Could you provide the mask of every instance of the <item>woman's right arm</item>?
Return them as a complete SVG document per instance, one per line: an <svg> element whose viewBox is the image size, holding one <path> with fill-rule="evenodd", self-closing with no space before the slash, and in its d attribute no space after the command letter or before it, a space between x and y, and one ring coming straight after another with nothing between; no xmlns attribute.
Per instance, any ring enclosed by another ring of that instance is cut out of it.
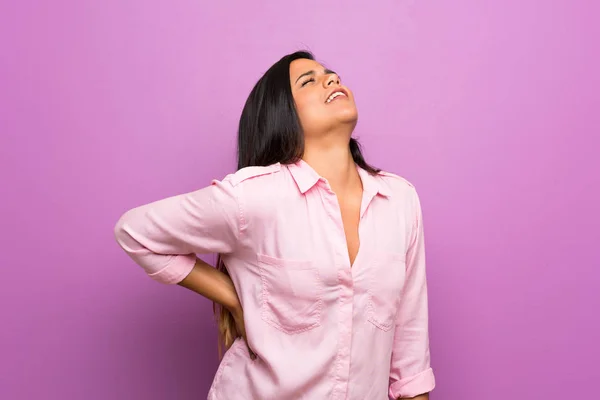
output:
<svg viewBox="0 0 600 400"><path fill-rule="evenodd" d="M239 301L236 290L230 277L199 259L198 259L193 269L179 284L221 305L230 311L235 323L238 334L247 342L244 320L243 310ZM251 359L256 357L255 353L248 347Z"/></svg>
<svg viewBox="0 0 600 400"><path fill-rule="evenodd" d="M129 210L119 220L114 229L117 242L125 252L155 280L168 284L178 284L194 291L218 303L235 312L239 304L233 283L230 278L197 258L196 254L215 253L227 254L233 252L238 244L243 225L242 215L236 187L226 177L222 182L216 180L209 186L193 192L164 199Z"/></svg>
<svg viewBox="0 0 600 400"><path fill-rule="evenodd" d="M200 259L197 259L194 267L190 273L178 284L203 296L214 302L218 303L229 310L236 319L243 317L242 310L233 282L230 277Z"/></svg>

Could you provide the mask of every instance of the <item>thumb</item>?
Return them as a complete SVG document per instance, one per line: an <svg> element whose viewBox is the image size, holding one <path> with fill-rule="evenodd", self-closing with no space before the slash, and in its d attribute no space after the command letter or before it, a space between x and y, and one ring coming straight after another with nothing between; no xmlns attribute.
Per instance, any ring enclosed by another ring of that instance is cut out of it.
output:
<svg viewBox="0 0 600 400"><path fill-rule="evenodd" d="M246 344L250 357L253 360L257 358L255 353L253 352L248 343L247 334L246 335L245 325L242 318L240 321L238 318L237 325L238 331L240 335Z"/></svg>
<svg viewBox="0 0 600 400"><path fill-rule="evenodd" d="M254 352L250 347L248 341L245 329L243 327L242 330L242 337L244 341L245 342L251 359L254 360L258 357L256 355Z"/></svg>
<svg viewBox="0 0 600 400"><path fill-rule="evenodd" d="M258 357L256 355L247 343L247 341L248 340L244 339L246 342L248 351L249 351L250 358L253 360L254 360Z"/></svg>

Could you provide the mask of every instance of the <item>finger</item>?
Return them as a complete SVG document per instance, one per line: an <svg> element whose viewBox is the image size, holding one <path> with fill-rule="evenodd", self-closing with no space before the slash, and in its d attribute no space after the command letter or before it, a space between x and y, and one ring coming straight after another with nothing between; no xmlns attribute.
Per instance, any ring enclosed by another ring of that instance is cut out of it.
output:
<svg viewBox="0 0 600 400"><path fill-rule="evenodd" d="M257 358L256 354L253 352L249 345L247 340L245 336L244 335L244 340L246 343L249 354L251 359L254 360Z"/></svg>

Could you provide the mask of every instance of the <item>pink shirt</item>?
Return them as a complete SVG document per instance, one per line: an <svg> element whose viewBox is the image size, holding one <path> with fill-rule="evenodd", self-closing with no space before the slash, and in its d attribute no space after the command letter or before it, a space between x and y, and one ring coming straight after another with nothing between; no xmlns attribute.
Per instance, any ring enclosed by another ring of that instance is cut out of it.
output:
<svg viewBox="0 0 600 400"><path fill-rule="evenodd" d="M291 399L383 400L389 398L410 397L433 390L435 381L430 364L427 293L423 228L419 199L414 187L401 177L385 172L373 176L358 168L364 188L359 223L360 248L353 266L350 262L338 200L326 180L322 178L304 160L295 164L245 168L197 191L169 198L133 209L124 214L115 228L117 242L153 279L172 284L181 281L193 268L198 253L221 253L234 283L243 308L249 344L259 358L252 360L243 341L238 339L225 354L216 373L208 396L208 400Z"/></svg>

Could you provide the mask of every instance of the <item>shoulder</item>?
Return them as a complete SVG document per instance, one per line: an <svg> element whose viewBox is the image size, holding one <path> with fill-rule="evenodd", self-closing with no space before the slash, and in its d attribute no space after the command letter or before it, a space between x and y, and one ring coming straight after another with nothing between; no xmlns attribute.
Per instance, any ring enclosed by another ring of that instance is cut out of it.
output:
<svg viewBox="0 0 600 400"><path fill-rule="evenodd" d="M255 166L247 167L240 169L234 173L230 174L226 178L234 187L239 185L245 182L255 180L258 178L270 176L279 173L281 170L281 165L278 163L267 166Z"/></svg>
<svg viewBox="0 0 600 400"><path fill-rule="evenodd" d="M289 178L284 165L277 163L267 166L255 166L243 168L229 175L225 178L235 194L240 210L248 224L253 225L253 222L260 221L263 223L277 217L274 211L286 205L286 197L292 193Z"/></svg>
<svg viewBox="0 0 600 400"><path fill-rule="evenodd" d="M275 204L288 194L289 183L285 172L285 167L279 163L276 163L268 166L254 166L242 168L226 177L225 179L237 196L238 200L242 202L247 210Z"/></svg>
<svg viewBox="0 0 600 400"><path fill-rule="evenodd" d="M399 207L403 208L410 214L415 214L420 215L421 211L421 204L418 192L414 184L403 176L385 171L381 171L377 174L382 186L384 186L391 195L390 199Z"/></svg>
<svg viewBox="0 0 600 400"><path fill-rule="evenodd" d="M400 175L387 171L383 171L378 172L377 177L383 186L387 189L394 194L411 195L417 191L413 183L404 177Z"/></svg>

